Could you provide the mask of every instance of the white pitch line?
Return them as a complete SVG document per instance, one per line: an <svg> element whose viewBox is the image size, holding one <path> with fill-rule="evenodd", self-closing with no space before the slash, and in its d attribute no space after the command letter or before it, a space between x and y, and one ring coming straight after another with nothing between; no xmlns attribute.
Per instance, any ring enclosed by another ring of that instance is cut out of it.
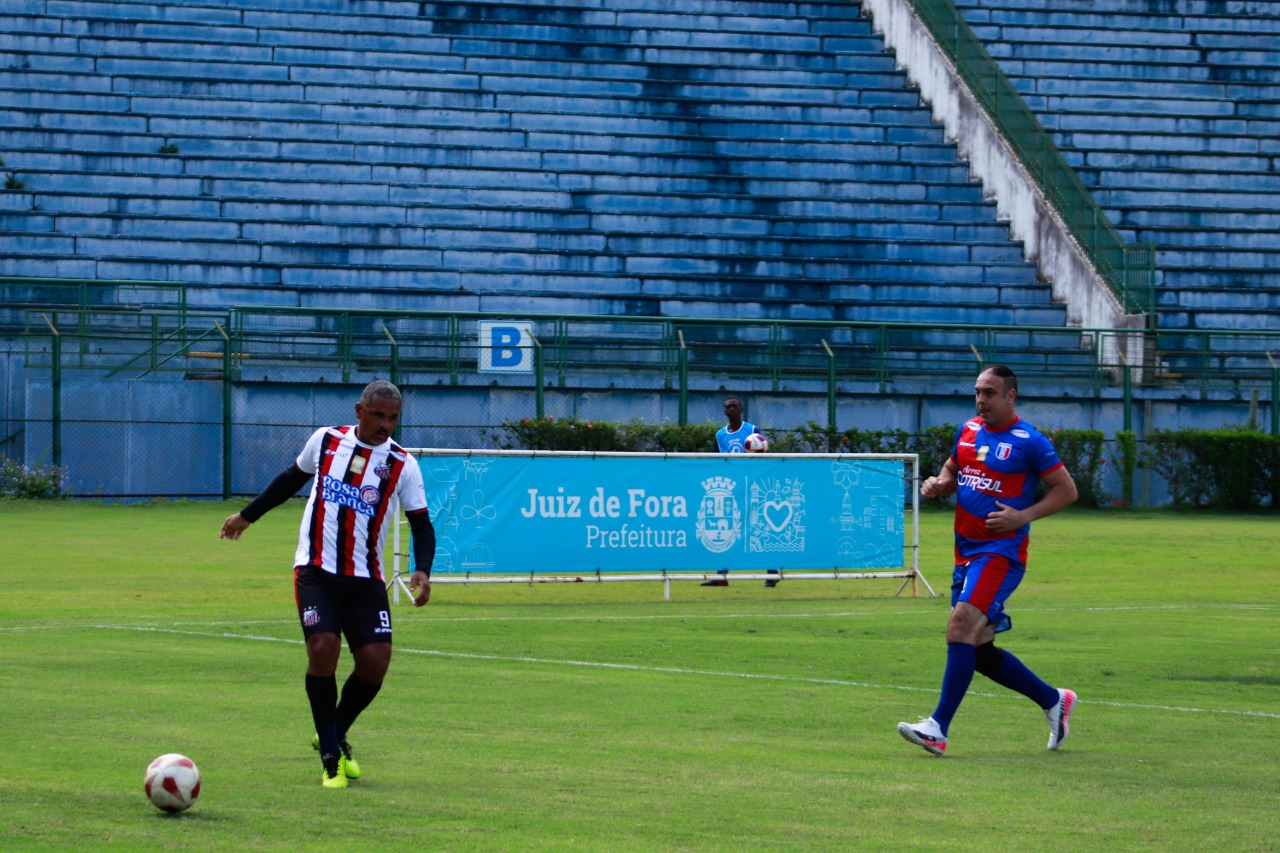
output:
<svg viewBox="0 0 1280 853"><path fill-rule="evenodd" d="M789 683L798 683L913 692L936 693L936 688L881 684L848 680L668 667L659 667L606 662L540 658L528 656L509 656L408 648L396 647L398 653L466 660L480 660L667 674L700 676ZM272 642L302 645L304 640L225 632L207 632L114 625L93 625L95 629L112 630ZM1082 703L1143 710L1212 714L1280 719L1280 713L1240 710L1230 710L1117 702L1102 700L1078 700ZM998 699L1019 698L1009 693L994 694L969 690L969 695Z"/></svg>
<svg viewBox="0 0 1280 853"><path fill-rule="evenodd" d="M909 610L885 610L783 613L748 613L710 614L704 613L621 615L517 616L424 617L432 624L483 622L499 622L642 621L754 619L808 619L895 616L938 616L936 609L913 609ZM1236 610L1250 612L1267 612L1280 611L1280 606L1224 603L1219 604L1165 605L1143 605L1096 607L1020 607L1012 611L1017 613L1046 612L1110 612ZM278 619L274 620L241 620L187 621L167 623L172 627L234 625L297 625L297 619ZM33 630L48 630L79 626L73 625L54 625L50 626L21 626L0 628L0 633Z"/></svg>

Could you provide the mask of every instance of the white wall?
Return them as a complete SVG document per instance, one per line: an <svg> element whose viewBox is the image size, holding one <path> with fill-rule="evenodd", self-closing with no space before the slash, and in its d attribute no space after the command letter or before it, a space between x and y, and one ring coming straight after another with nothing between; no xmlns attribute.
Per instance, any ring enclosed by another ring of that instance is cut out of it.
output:
<svg viewBox="0 0 1280 853"><path fill-rule="evenodd" d="M996 202L999 217L1009 222L1013 237L1024 242L1026 258L1036 263L1041 276L1051 283L1054 298L1067 306L1067 323L1088 328L1138 329L1144 326L1143 315L1127 315L1045 198L925 27L904 0L864 0L863 7L905 70L949 138L957 144L960 156L970 162L972 175L984 183L986 195ZM1125 354L1131 364L1142 364L1141 336L1133 336Z"/></svg>

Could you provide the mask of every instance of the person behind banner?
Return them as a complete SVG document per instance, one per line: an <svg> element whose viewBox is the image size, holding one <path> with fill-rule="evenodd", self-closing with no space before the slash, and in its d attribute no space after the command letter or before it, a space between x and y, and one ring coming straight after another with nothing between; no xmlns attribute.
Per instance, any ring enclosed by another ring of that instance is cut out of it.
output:
<svg viewBox="0 0 1280 853"><path fill-rule="evenodd" d="M740 398L732 397L725 400L723 410L728 424L719 428L715 435L717 450L721 453L747 453L746 441L753 434L763 435L756 425L743 420L743 406ZM727 569L723 569L718 572L718 576L703 582L701 586L728 586ZM764 581L767 588L775 588L779 580L775 578ZM777 570L769 570L769 574L777 574Z"/></svg>
<svg viewBox="0 0 1280 853"><path fill-rule="evenodd" d="M421 472L416 459L391 439L402 409L402 393L388 381L368 383L355 406L356 424L321 428L314 432L296 459L255 500L223 522L219 537L237 541L248 527L311 481L310 494L303 513L294 565L295 597L308 657L305 682L316 734L311 744L321 753L323 788L343 788L362 775L346 737L350 727L379 692L391 660L392 630L383 566L383 549L388 525L393 523L395 502L404 508L413 537L414 571L409 582L415 606L424 606L430 598L430 574L435 548L435 532L429 516ZM345 636L355 662L338 698L336 671L341 652L341 634Z"/></svg>
<svg viewBox="0 0 1280 853"><path fill-rule="evenodd" d="M1024 576L1031 522L1052 515L1077 500L1077 487L1049 440L1014 412L1018 389L1015 372L1001 364L982 371L975 382L976 417L959 427L951 453L938 475L927 478L919 489L925 497L957 496L955 518L955 562L952 590L952 609L946 633L947 655L938 705L932 715L914 724L898 723L900 736L939 757L947 748L949 728L976 671L1003 686L1029 697L1043 710L1049 725L1048 749L1057 751L1068 736L1068 723L1077 699L1073 691L1049 686L1010 652L994 646L994 636L1013 627L1004 605ZM1044 496L1036 500L1040 483L1046 486Z"/></svg>
<svg viewBox="0 0 1280 853"><path fill-rule="evenodd" d="M725 400L723 410L728 423L717 431L715 437L717 449L720 453L742 453L746 452L745 442L751 434L763 434L756 425L743 420L743 406L739 398L734 397Z"/></svg>

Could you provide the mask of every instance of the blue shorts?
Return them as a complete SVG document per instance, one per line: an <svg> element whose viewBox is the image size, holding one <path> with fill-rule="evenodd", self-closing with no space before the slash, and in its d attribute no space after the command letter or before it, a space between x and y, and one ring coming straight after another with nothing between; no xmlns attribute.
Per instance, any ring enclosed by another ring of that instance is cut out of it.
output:
<svg viewBox="0 0 1280 853"><path fill-rule="evenodd" d="M1009 630L1012 626L1011 618L1004 610L1005 602L1021 582L1026 570L1021 564L1002 555L982 554L954 567L951 600L953 610L958 602L967 602L983 611L997 634Z"/></svg>

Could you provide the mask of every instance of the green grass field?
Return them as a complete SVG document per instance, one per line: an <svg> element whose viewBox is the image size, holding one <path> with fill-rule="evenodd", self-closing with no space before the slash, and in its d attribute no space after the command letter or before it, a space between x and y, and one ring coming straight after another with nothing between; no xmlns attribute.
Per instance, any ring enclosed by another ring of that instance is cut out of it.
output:
<svg viewBox="0 0 1280 853"><path fill-rule="evenodd" d="M665 603L660 583L438 587L429 607L394 609L396 654L384 691L350 733L366 777L345 791L321 790L303 681L305 658L293 608L290 567L300 506L280 507L235 543L215 538L220 521L241 503L175 503L136 505L0 502L6 536L0 559L0 846L6 849L352 850L1275 850L1280 833L1280 669L1280 526L1274 516L1068 512L1035 525L1029 576L1010 603L1016 629L1001 642L1048 679L1081 695L1069 742L1057 754L1046 751L1047 728L1039 708L978 676L952 727L948 756L937 760L899 738L894 725L932 711L944 660L947 599L893 597L898 581L786 582L772 591L753 581L716 589L678 582ZM176 818L155 810L141 792L142 771L153 756L173 750L193 757L206 780L198 805ZM950 516L933 511L922 516L922 571L940 593L949 585Z"/></svg>

